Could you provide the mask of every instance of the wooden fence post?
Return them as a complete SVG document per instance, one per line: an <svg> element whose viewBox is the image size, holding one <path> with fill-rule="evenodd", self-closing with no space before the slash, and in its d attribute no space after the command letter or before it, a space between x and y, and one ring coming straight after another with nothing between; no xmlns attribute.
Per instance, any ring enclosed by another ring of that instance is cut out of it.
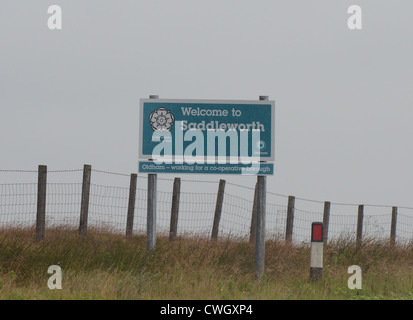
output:
<svg viewBox="0 0 413 320"><path fill-rule="evenodd" d="M286 242L292 242L293 230L294 215L295 205L295 197L293 196L289 196L288 199L287 217L286 226L286 234L285 238Z"/></svg>
<svg viewBox="0 0 413 320"><path fill-rule="evenodd" d="M220 180L219 182L219 186L217 196L213 225L211 237L212 240L217 240L218 236L219 226L222 210L223 201L225 189L225 185L226 181L224 180Z"/></svg>
<svg viewBox="0 0 413 320"><path fill-rule="evenodd" d="M157 192L157 174L148 174L148 179L147 212L147 249L151 250L155 248L156 242L156 214Z"/></svg>
<svg viewBox="0 0 413 320"><path fill-rule="evenodd" d="M323 230L324 244L327 245L328 237L329 220L330 214L331 203L329 201L325 201L324 203L323 222Z"/></svg>
<svg viewBox="0 0 413 320"><path fill-rule="evenodd" d="M38 183L37 204L36 227L36 240L40 241L44 239L45 231L45 220L46 200L46 196L47 174L47 166L43 165L38 165Z"/></svg>
<svg viewBox="0 0 413 320"><path fill-rule="evenodd" d="M397 216L398 208L394 206L393 208L392 206L392 214L390 239L390 243L393 247L395 244L396 238L396 234Z"/></svg>
<svg viewBox="0 0 413 320"><path fill-rule="evenodd" d="M171 241L175 240L177 234L178 218L179 212L180 192L181 182L180 178L176 178L174 179L173 190L172 199L171 214L170 227L169 240Z"/></svg>
<svg viewBox="0 0 413 320"><path fill-rule="evenodd" d="M250 243L254 243L256 239L256 235L257 219L257 197L258 187L258 183L256 183L254 193L253 207L252 212L250 230L250 236L249 241Z"/></svg>
<svg viewBox="0 0 413 320"><path fill-rule="evenodd" d="M256 243L255 266L255 280L261 280L264 273L265 265L265 235L266 201L266 176L257 176L257 189L256 222Z"/></svg>
<svg viewBox="0 0 413 320"><path fill-rule="evenodd" d="M361 245L362 241L363 232L363 228L364 210L364 205L359 205L358 208L358 213L357 228L356 241L357 245Z"/></svg>
<svg viewBox="0 0 413 320"><path fill-rule="evenodd" d="M128 237L132 236L134 219L134 214L136 198L137 177L137 174L131 174L130 179L129 197L128 206L127 217L126 232L126 236Z"/></svg>
<svg viewBox="0 0 413 320"><path fill-rule="evenodd" d="M79 234L82 236L86 236L87 232L88 215L89 201L90 192L91 172L91 165L85 165L84 164L83 175L82 189L81 204L80 218L79 229Z"/></svg>

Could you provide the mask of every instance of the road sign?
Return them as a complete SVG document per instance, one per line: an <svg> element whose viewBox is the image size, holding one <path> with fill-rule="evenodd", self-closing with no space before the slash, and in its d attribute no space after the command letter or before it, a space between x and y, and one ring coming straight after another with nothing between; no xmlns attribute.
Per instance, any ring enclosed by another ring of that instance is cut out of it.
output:
<svg viewBox="0 0 413 320"><path fill-rule="evenodd" d="M274 149L275 101L191 100L141 99L140 104L139 158L140 162L139 171L150 173L201 173L260 174L269 175L273 174ZM153 166L146 163L153 162Z"/></svg>

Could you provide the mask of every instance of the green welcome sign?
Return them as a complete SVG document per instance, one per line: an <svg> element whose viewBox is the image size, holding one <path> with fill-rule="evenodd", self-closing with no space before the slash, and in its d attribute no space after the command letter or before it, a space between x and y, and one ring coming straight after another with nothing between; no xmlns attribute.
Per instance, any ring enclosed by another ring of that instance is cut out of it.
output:
<svg viewBox="0 0 413 320"><path fill-rule="evenodd" d="M183 100L155 99L141 99L140 104L139 160L139 171L149 173L185 173L246 174L273 175L274 143L275 101Z"/></svg>

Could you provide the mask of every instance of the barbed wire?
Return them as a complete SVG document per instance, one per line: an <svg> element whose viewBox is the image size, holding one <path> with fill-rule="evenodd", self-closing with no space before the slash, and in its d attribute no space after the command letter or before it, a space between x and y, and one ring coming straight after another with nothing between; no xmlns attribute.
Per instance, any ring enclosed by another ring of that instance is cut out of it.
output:
<svg viewBox="0 0 413 320"><path fill-rule="evenodd" d="M379 204L373 204L351 203L336 202L330 201L330 205L351 206L355 206L362 205L372 207L392 208L393 206L389 205ZM0 169L0 173L38 173L38 170L14 169ZM126 177L130 177L130 174L121 173L112 171L95 169L92 168L91 171L99 173L119 176ZM67 173L82 172L84 169L62 169L58 170L48 170L47 173ZM201 181L182 178L181 179L182 182L197 183L206 183L217 184L217 181L205 180ZM309 202L320 204L324 204L326 201L305 198L303 197L295 197L296 201L297 200ZM232 182L227 181L226 184L230 186L238 187L247 190L255 190L255 187L250 187ZM267 194L281 197L288 198L288 195L276 193L271 191L267 190ZM159 177L156 179L163 181L168 181L170 182L174 181L174 178ZM402 209L413 210L413 207L407 206L396 206ZM136 178L147 179L147 175L138 174Z"/></svg>
<svg viewBox="0 0 413 320"><path fill-rule="evenodd" d="M243 188L249 190L255 190L255 188L249 187L234 183L228 182L225 183L231 186L234 186Z"/></svg>
<svg viewBox="0 0 413 320"><path fill-rule="evenodd" d="M27 170L11 169L0 169L0 173L38 173L38 170Z"/></svg>
<svg viewBox="0 0 413 320"><path fill-rule="evenodd" d="M114 172L102 170L93 169L92 167L91 171L94 172L107 174L120 176L129 177L130 177L130 174L127 174Z"/></svg>
<svg viewBox="0 0 413 320"><path fill-rule="evenodd" d="M126 225L126 213L128 209L129 191L129 182L125 182L124 186L116 186L91 183L90 198L90 224L94 226L108 226L122 232ZM33 226L36 216L37 182L29 183L8 183L0 184L0 227L11 226ZM232 182L226 182L229 188L225 191L220 230L221 235L247 236L250 231L254 192L255 188ZM184 234L209 235L214 217L217 193L203 190L191 190L181 193L179 220L179 233ZM73 183L47 182L47 193L48 226L64 224L74 226L79 222L82 181ZM288 198L288 196L267 190L267 217L266 226L268 237L277 237L285 235L287 202L276 197ZM352 234L357 227L357 208L342 209L338 206L356 207L358 204L331 202L330 222L329 231L332 237L337 237L347 232ZM389 233L391 221L391 210L393 206L372 204L363 204L368 209L364 213L366 224L366 232L376 234L381 237ZM294 228L294 241L301 241L308 238L309 223L323 220L323 210L306 210L305 202L325 203L321 201L297 197L296 199L304 201L295 207ZM157 220L160 232L168 233L172 200L172 189L169 191L158 191L158 212ZM400 206L397 222L398 239L413 240L413 207ZM136 191L136 198L134 227L135 233L144 233L146 226L146 214L147 196L145 188L139 187ZM94 172L129 177L131 175L115 172L93 169ZM0 172L15 173L38 173L33 170L0 170ZM209 183L218 184L218 181L199 181L185 178L180 181L191 183ZM52 173L67 173L80 172L84 169L73 169L69 170L51 170ZM230 187L239 188L248 191L249 197ZM158 177L159 180L172 182L174 178ZM147 178L144 174L137 177Z"/></svg>
<svg viewBox="0 0 413 320"><path fill-rule="evenodd" d="M66 173L81 172L84 170L82 169L67 169L65 170L48 170L48 173Z"/></svg>
<svg viewBox="0 0 413 320"><path fill-rule="evenodd" d="M38 173L38 170L29 170L11 169L0 169L0 173ZM84 170L82 169L64 169L60 170L49 170L46 172L51 173L66 173L81 172Z"/></svg>
<svg viewBox="0 0 413 320"><path fill-rule="evenodd" d="M309 202L315 203L324 204L324 201L315 200L298 197L295 197L296 200L299 200Z"/></svg>

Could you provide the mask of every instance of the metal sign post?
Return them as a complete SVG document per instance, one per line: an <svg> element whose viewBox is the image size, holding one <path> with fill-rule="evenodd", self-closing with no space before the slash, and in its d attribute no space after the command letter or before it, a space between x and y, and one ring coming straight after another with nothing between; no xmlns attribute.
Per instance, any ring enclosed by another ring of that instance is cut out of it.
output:
<svg viewBox="0 0 413 320"><path fill-rule="evenodd" d="M255 280L261 280L264 273L265 267L265 232L266 210L266 176L260 174L257 178L257 194L256 211L256 242L255 265ZM268 96L261 96L258 98L262 101L268 101Z"/></svg>
<svg viewBox="0 0 413 320"><path fill-rule="evenodd" d="M156 242L156 215L157 193L157 173L149 173L148 176L147 200L147 249L151 250L155 248ZM149 99L157 99L160 98L156 95L151 95Z"/></svg>

